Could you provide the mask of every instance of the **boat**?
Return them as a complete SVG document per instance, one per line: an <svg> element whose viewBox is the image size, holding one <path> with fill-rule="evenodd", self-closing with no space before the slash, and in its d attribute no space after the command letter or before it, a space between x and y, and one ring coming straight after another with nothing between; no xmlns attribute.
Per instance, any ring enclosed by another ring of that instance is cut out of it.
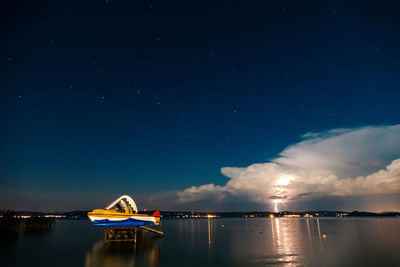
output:
<svg viewBox="0 0 400 267"><path fill-rule="evenodd" d="M117 199L109 205L104 209L95 209L88 213L88 218L92 221L92 225L98 226L115 227L128 227L135 226L154 225L158 225L160 221L160 213L157 209L153 214L139 214L136 204L131 197L127 195L123 195Z"/></svg>

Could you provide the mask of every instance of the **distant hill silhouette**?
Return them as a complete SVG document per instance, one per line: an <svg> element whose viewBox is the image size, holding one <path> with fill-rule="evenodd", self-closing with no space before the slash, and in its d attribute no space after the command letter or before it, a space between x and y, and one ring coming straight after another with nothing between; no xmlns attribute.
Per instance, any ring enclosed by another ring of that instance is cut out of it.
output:
<svg viewBox="0 0 400 267"><path fill-rule="evenodd" d="M209 214L215 215L221 218L236 218L243 217L247 218L268 217L272 214L276 217L282 217L286 215L299 215L302 217L306 216L319 217L400 217L400 212L387 211L387 212L376 213L364 211L354 211L350 212L342 211L303 211L299 212L287 211L278 212L260 211L232 212L208 212L186 211L160 211L161 216L165 218L203 218ZM21 211L20 211L19 212L15 212L15 214L27 216L40 216L47 215L66 216L58 219L76 219L87 218L87 211L50 212ZM139 213L149 214L153 212L152 210L150 211L140 211Z"/></svg>

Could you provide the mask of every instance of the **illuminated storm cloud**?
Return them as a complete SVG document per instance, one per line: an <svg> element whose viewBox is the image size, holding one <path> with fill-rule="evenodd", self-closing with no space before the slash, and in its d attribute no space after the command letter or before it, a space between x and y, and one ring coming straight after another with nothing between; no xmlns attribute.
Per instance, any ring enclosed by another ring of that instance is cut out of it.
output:
<svg viewBox="0 0 400 267"><path fill-rule="evenodd" d="M290 146L281 152L279 156L270 162L255 164L243 168L235 167L223 167L220 172L231 179L223 187L211 184L190 187L178 193L180 201L184 203L210 198L214 198L221 201L228 194L245 197L252 202L273 204L276 208L277 203L298 201L318 196L346 196L400 193L400 125L392 126L373 126L351 129L336 129L321 133L308 133L302 136L303 140L296 144Z"/></svg>

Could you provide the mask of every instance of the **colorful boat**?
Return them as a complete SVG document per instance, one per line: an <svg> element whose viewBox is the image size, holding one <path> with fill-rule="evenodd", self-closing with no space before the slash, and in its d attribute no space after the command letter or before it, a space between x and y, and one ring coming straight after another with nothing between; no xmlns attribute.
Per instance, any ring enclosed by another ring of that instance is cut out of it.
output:
<svg viewBox="0 0 400 267"><path fill-rule="evenodd" d="M136 204L131 197L127 195L123 195L109 205L104 209L95 209L91 212L88 212L88 216L91 221L93 225L99 226L116 227L139 226L148 225L159 224L160 220L160 214L158 210L151 214L139 214Z"/></svg>

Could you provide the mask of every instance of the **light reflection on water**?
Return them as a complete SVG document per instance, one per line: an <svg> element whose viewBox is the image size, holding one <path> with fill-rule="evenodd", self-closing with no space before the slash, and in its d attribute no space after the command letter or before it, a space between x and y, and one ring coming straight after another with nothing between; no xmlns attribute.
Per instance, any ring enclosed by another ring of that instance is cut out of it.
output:
<svg viewBox="0 0 400 267"><path fill-rule="evenodd" d="M92 227L88 221L58 221L50 231L32 235L21 230L16 237L1 243L0 255L6 266L99 266L205 266L263 266L267 265L278 266L400 266L400 254L398 250L400 246L400 219L392 218L298 218L212 219L163 220L160 229L166 233L165 238L157 238L152 233L138 232L136 243L118 243L106 245L103 240L104 228Z"/></svg>
<svg viewBox="0 0 400 267"><path fill-rule="evenodd" d="M300 262L298 253L300 249L299 248L299 235L298 237L299 220L294 220L290 219L286 220L276 218L269 223L272 225L276 224L276 236L277 236L276 240L277 244L274 250L280 257L279 261L285 263L295 263Z"/></svg>
<svg viewBox="0 0 400 267"><path fill-rule="evenodd" d="M125 242L105 243L103 239L100 240L93 244L92 249L86 253L85 262L85 267L93 267L102 266L107 267L140 266L150 266L155 267L159 266L159 245L160 239L156 237L148 236L143 232L138 232L136 242Z"/></svg>
<svg viewBox="0 0 400 267"><path fill-rule="evenodd" d="M92 250L86 254L85 263L85 267L104 266L106 267L111 266L115 267L124 266L134 266L135 259L134 258L135 254L133 248L132 251L127 251L127 253L122 253L114 254L106 250L103 240L100 240L94 244Z"/></svg>

